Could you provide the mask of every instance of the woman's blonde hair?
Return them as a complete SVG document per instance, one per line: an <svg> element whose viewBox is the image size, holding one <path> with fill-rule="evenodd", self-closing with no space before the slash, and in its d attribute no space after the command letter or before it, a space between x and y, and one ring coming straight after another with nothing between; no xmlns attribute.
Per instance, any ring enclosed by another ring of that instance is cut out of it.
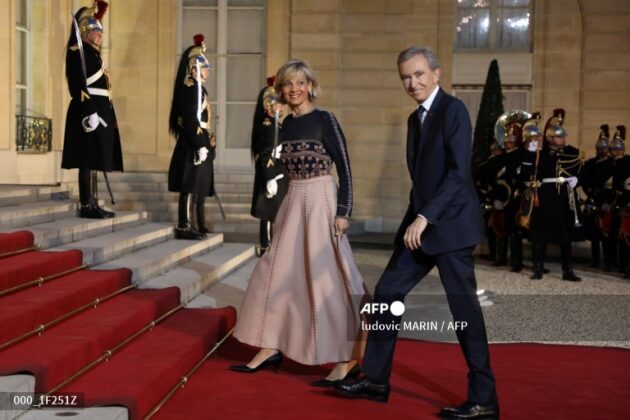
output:
<svg viewBox="0 0 630 420"><path fill-rule="evenodd" d="M307 62L300 60L291 60L280 68L276 74L274 87L278 95L279 102L285 104L286 102L282 96L281 92L282 92L281 88L291 77L300 72L303 73L310 85L309 94L309 100L313 101L320 95L320 85L314 72Z"/></svg>

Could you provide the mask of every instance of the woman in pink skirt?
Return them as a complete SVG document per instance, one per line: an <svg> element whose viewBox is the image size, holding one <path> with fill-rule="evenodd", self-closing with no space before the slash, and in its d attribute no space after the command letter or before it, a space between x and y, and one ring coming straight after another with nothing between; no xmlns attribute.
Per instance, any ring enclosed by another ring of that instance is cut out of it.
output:
<svg viewBox="0 0 630 420"><path fill-rule="evenodd" d="M231 366L232 371L253 372L267 366L278 367L284 355L304 365L338 364L327 377L312 384L329 387L333 382L360 373L356 360L362 355L364 341L360 325L360 304L367 295L364 284L353 258L346 232L349 227L353 198L350 164L344 135L333 113L314 107L313 100L317 97L319 85L311 68L303 60L287 62L277 73L275 87L280 102L288 105L291 111L282 124L283 139L280 158L285 174L290 180L288 191L280 207L273 226L274 235L270 248L255 267L242 304L234 335L239 341L262 349L247 365ZM331 175L334 162L339 178L339 189Z"/></svg>

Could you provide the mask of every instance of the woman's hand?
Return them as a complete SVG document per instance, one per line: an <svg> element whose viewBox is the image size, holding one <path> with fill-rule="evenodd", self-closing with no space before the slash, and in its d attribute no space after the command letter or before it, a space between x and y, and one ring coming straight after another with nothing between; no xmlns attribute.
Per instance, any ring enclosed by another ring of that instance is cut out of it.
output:
<svg viewBox="0 0 630 420"><path fill-rule="evenodd" d="M340 236L346 233L347 229L350 227L350 223L349 219L341 217L336 217L335 220L335 236Z"/></svg>

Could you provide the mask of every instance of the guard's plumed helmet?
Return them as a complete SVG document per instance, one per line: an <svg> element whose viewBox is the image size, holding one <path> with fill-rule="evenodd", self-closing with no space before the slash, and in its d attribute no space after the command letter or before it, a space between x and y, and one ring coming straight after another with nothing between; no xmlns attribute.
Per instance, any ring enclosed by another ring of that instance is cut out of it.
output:
<svg viewBox="0 0 630 420"><path fill-rule="evenodd" d="M561 108L558 108L553 110L553 115L547 122L545 126L544 134L546 140L551 141L552 138L558 136L562 137L566 137L567 133L563 126L563 123L565 119L565 110Z"/></svg>
<svg viewBox="0 0 630 420"><path fill-rule="evenodd" d="M609 126L608 124L604 124L600 126L600 131L598 139L595 145L596 149L608 149L609 147Z"/></svg>
<svg viewBox="0 0 630 420"><path fill-rule="evenodd" d="M626 129L624 125L619 125L615 128L617 129L613 137L613 140L610 142L609 149L614 151L625 150L625 146L624 142L626 135Z"/></svg>
<svg viewBox="0 0 630 420"><path fill-rule="evenodd" d="M193 38L194 42L194 46L189 50L188 57L188 73L191 73L193 68L197 67L210 69L212 67L207 59L204 54L206 50L205 40L205 36L202 34L196 34Z"/></svg>
<svg viewBox="0 0 630 420"><path fill-rule="evenodd" d="M541 136L542 138L542 133L539 127L539 125L541 118L541 112L534 112L531 117L531 118L524 122L522 128L522 138L524 143L527 143L537 136Z"/></svg>
<svg viewBox="0 0 630 420"><path fill-rule="evenodd" d="M101 0L99 0L94 2L92 7L85 7L79 10L75 16L78 25L80 30L83 35L92 31L103 32L101 21L108 7L108 3Z"/></svg>

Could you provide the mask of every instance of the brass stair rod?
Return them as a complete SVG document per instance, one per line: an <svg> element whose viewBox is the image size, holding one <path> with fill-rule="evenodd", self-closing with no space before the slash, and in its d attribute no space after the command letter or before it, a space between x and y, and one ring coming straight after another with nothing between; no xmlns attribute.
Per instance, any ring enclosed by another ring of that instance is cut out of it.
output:
<svg viewBox="0 0 630 420"><path fill-rule="evenodd" d="M30 247L29 247L18 250L10 251L3 253L0 254L0 258L3 258L20 254L32 251L37 251L39 250L39 246L35 245Z"/></svg>
<svg viewBox="0 0 630 420"><path fill-rule="evenodd" d="M185 374L180 380L160 401L144 418L144 420L148 420L152 418L172 397L176 393L178 389L183 388L188 382L190 376L195 373L198 368L213 354L217 351L220 346L231 336L235 328L234 327L219 341L218 341L212 349Z"/></svg>
<svg viewBox="0 0 630 420"><path fill-rule="evenodd" d="M35 335L42 335L46 330L55 325L77 314L85 311L90 308L96 307L101 303L126 291L136 287L136 285L132 284L103 297L93 299L93 301L79 307L45 324L41 324L36 328L10 340L4 343L0 344L0 351L1 351L25 339Z"/></svg>
<svg viewBox="0 0 630 420"><path fill-rule="evenodd" d="M56 273L45 277L41 277L37 279L6 289L0 291L0 297L13 293L20 290L28 288L32 286L39 285L40 287L46 282L65 275L88 268L89 268L89 264L84 264L58 273Z"/></svg>

